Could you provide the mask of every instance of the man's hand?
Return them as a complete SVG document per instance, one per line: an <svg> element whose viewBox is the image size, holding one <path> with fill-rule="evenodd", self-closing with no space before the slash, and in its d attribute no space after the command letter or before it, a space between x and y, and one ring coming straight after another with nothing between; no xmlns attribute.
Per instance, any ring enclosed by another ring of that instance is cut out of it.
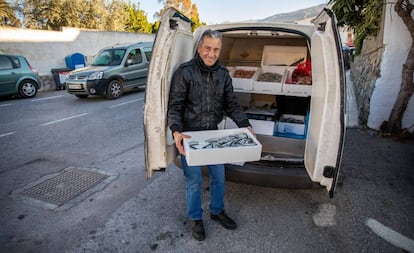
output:
<svg viewBox="0 0 414 253"><path fill-rule="evenodd" d="M256 137L256 135L252 127L253 126L249 126L247 127L248 129L253 135L254 136Z"/></svg>
<svg viewBox="0 0 414 253"><path fill-rule="evenodd" d="M173 136L175 143L176 147L178 150L180 154L185 156L185 153L183 145L183 139L186 138L190 138L192 137L181 133L177 131L176 130L173 134Z"/></svg>

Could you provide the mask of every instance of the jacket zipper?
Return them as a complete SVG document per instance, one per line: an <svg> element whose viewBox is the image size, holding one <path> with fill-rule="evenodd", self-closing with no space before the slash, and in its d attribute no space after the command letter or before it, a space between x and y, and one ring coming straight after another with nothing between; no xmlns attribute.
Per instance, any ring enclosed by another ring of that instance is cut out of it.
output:
<svg viewBox="0 0 414 253"><path fill-rule="evenodd" d="M206 93L207 97L207 127L210 128L210 116L209 118L210 114L210 94L209 96L210 90L210 84L209 86L210 80L210 74L211 73L207 72L207 80L206 84L207 88L206 86L207 94Z"/></svg>

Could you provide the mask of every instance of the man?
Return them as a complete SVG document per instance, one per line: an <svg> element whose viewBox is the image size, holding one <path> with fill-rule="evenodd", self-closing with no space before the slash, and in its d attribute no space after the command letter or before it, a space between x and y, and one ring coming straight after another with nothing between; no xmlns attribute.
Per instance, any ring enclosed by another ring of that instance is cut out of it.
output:
<svg viewBox="0 0 414 253"><path fill-rule="evenodd" d="M219 63L218 59L220 54L222 43L221 33L207 29L202 35L197 47L197 52L193 59L181 65L174 74L170 89L168 109L168 125L172 132L176 147L181 155L182 166L186 180L186 190L187 214L192 223L192 235L195 239L200 241L205 239L205 233L202 219L201 194L201 183L202 179L201 166L188 166L185 159L185 154L183 146L183 139L192 137L182 134L183 131L218 130L217 126L224 117L224 113L233 119L239 127L248 127L253 134L253 131L247 117L238 103L237 98L233 92L232 81L227 69ZM223 164L207 165L210 177L210 217L227 229L236 229L237 225L224 211L225 174Z"/></svg>

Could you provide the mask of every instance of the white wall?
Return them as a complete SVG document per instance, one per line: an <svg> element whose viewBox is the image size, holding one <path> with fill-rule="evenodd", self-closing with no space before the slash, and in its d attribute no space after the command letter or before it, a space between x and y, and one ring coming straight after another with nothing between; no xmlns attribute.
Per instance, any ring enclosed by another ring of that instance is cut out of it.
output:
<svg viewBox="0 0 414 253"><path fill-rule="evenodd" d="M0 51L6 54L13 54L24 55L33 67L38 71L40 76L48 75L52 75L51 68L66 68L65 57L74 53L80 53L86 56L89 62L101 48L119 43L130 43L144 41L153 41L155 36L151 34L101 31L89 30L80 30L76 28L63 28L62 31L52 31L8 28L0 27Z"/></svg>
<svg viewBox="0 0 414 253"><path fill-rule="evenodd" d="M402 77L402 64L405 63L412 40L406 27L402 20L394 10L394 5L387 4L385 18L384 41L385 49L381 66L381 77L377 79L370 103L370 112L367 125L370 128L378 130L383 121L387 121L397 98L400 89ZM402 128L407 128L414 125L414 98L412 95L402 121ZM413 0L409 2L414 2Z"/></svg>

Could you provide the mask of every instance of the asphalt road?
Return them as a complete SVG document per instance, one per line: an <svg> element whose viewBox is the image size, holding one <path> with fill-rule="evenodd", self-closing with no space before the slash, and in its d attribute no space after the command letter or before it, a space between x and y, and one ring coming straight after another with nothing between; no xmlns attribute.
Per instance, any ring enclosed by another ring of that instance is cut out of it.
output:
<svg viewBox="0 0 414 253"><path fill-rule="evenodd" d="M35 99L4 99L0 101L0 252L395 252L414 251L414 176L413 172L414 156L414 140L401 142L379 136L375 133L358 129L347 129L342 167L335 196L331 199L323 188L295 190L269 188L231 183L227 184L225 205L228 214L235 219L239 226L236 231L227 231L208 218L208 198L207 179L203 191L207 239L201 243L192 239L185 214L184 182L181 170L171 165L164 173L158 173L149 182L145 178L142 111L144 92L140 91L127 94L118 100L107 100L100 98L79 99L62 91L40 93ZM74 199L61 206L52 205L23 196L22 191L72 167L107 175L107 179Z"/></svg>

